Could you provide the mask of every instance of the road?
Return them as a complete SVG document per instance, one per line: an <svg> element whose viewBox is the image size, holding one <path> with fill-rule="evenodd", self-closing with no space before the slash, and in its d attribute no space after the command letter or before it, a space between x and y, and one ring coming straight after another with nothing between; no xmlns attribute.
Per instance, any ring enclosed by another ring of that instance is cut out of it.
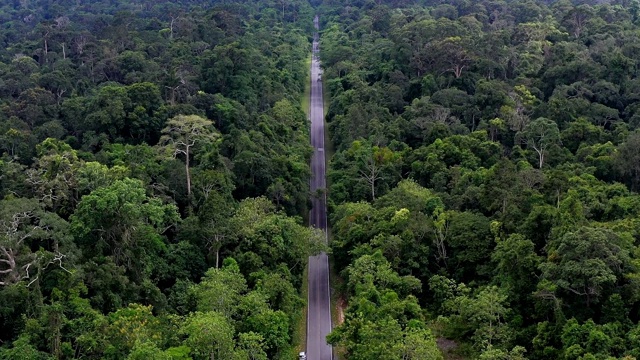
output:
<svg viewBox="0 0 640 360"><path fill-rule="evenodd" d="M308 283L307 352L307 360L333 360L331 345L326 344L326 337L332 328L329 282L329 272L328 257L324 252L320 254L309 258ZM320 77L321 71L318 58L319 48L317 32L314 36L311 70L310 115L311 126L310 130L311 144L314 150L311 161L311 174L310 186L311 191L314 195L317 189L326 189L326 177L324 143L324 119L322 85ZM318 197L312 197L312 208L310 212L310 225L322 229L326 232L327 225L326 202L326 193ZM319 30L318 19L317 15L314 20L315 29Z"/></svg>

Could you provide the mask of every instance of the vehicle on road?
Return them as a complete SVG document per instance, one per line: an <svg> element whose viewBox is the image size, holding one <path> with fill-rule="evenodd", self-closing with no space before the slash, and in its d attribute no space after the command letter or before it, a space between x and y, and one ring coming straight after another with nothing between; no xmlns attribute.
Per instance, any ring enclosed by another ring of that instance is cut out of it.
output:
<svg viewBox="0 0 640 360"><path fill-rule="evenodd" d="M306 360L307 358L305 352L300 352L299 355L299 360Z"/></svg>

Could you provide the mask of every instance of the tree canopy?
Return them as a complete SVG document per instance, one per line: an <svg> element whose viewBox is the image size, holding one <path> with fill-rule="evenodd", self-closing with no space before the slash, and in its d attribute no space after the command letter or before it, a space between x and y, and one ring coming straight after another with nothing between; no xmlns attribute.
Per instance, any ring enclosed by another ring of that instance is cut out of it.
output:
<svg viewBox="0 0 640 360"><path fill-rule="evenodd" d="M310 153L308 122L302 109L313 22L313 8L305 1L266 2L216 1L42 1L4 1L0 9L0 222L0 359L289 359L297 352L292 341L303 317L302 276L309 255L322 248L316 232L306 226Z"/></svg>
<svg viewBox="0 0 640 360"><path fill-rule="evenodd" d="M424 349L433 349L435 339L445 358L494 359L630 359L638 356L635 339L638 318L638 187L637 56L638 2L530 1L419 1L347 2L325 1L320 4L322 77L328 96L327 121L335 151L330 160L328 198L333 239L331 245L337 271L343 279L344 322L328 337L346 359L385 358L413 358L404 350L411 323L424 331Z"/></svg>

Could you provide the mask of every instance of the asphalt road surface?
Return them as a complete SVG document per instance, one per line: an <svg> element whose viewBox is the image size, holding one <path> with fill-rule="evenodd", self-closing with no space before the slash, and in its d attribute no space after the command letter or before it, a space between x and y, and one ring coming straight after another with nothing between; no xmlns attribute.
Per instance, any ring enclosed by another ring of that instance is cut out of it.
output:
<svg viewBox="0 0 640 360"><path fill-rule="evenodd" d="M332 360L332 347L326 343L326 337L331 330L331 311L329 287L329 274L328 257L324 252L320 254L309 258L308 285L307 352L307 360ZM314 36L311 70L310 112L311 130L311 144L314 150L311 162L311 174L310 188L313 195L317 190L326 188L324 141L324 119L321 71L318 58L319 47L317 32ZM327 225L326 202L326 193L318 197L312 196L312 208L310 212L310 224L315 227L326 231ZM317 15L314 20L315 28L319 29Z"/></svg>

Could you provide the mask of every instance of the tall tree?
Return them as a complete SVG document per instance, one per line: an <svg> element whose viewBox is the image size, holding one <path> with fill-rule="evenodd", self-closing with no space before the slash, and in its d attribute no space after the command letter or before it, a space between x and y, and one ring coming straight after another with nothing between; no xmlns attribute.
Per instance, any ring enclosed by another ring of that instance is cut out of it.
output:
<svg viewBox="0 0 640 360"><path fill-rule="evenodd" d="M384 178L384 173L385 167L391 163L395 155L389 148L385 147L371 146L367 144L362 144L358 141L353 143L356 150L360 150L357 156L358 163L360 169L359 172L361 179L366 182L370 189L372 201L375 201L376 197L376 185L378 181Z"/></svg>
<svg viewBox="0 0 640 360"><path fill-rule="evenodd" d="M18 283L24 280L31 284L39 278L41 270L53 263L68 272L63 265L63 261L67 255L63 253L65 241L69 240L66 234L68 223L54 214L43 211L41 203L34 199L25 199L15 198L0 201L0 286L6 286ZM35 252L31 249L40 249Z"/></svg>
<svg viewBox="0 0 640 360"><path fill-rule="evenodd" d="M536 152L538 156L538 168L542 168L547 152L550 147L559 143L560 137L560 133L557 124L552 120L544 118L539 118L526 125L524 129L517 134L521 141Z"/></svg>
<svg viewBox="0 0 640 360"><path fill-rule="evenodd" d="M213 311L207 312L198 312L194 313L187 318L179 332L187 337L185 344L191 348L191 352L196 359L209 359L214 360L233 359L235 343L233 336L234 329L230 322L221 314Z"/></svg>
<svg viewBox="0 0 640 360"><path fill-rule="evenodd" d="M177 115L167 121L167 125L162 131L163 135L160 142L164 146L172 151L174 156L180 155L184 155L185 159L185 168L187 179L187 194L191 196L191 183L190 166L191 152L196 143L200 143L213 142L218 136L217 132L212 128L212 122L197 115Z"/></svg>

